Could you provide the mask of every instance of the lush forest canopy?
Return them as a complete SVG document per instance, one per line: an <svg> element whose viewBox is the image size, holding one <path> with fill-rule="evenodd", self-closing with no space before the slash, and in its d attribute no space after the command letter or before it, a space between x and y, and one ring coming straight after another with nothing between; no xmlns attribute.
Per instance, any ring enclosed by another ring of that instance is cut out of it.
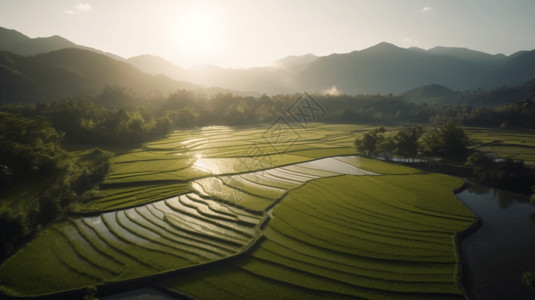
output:
<svg viewBox="0 0 535 300"><path fill-rule="evenodd" d="M42 116L49 119L57 130L66 134L66 142L105 142L110 143L139 142L165 133L172 128L212 125L243 125L273 122L279 115L288 113L286 109L299 100L302 94L285 94L270 96L239 96L228 93L222 93L210 96L185 90L179 90L167 97L147 98L125 88L107 86L101 94L93 98L82 97L65 99L47 103L2 105L0 110L28 117ZM513 93L508 103L496 106L479 105L485 100L503 96L503 88L492 91L482 91L473 93L460 104L450 105L432 105L407 101L403 95L335 95L313 94L312 97L325 112L321 121L347 123L389 123L396 122L427 123L431 121L445 121L451 119L463 125L535 128L535 104L532 99L523 99Z"/></svg>
<svg viewBox="0 0 535 300"><path fill-rule="evenodd" d="M103 179L108 172L110 153L96 148L72 153L65 150L62 145L62 135L50 123L46 117L40 116L33 118L24 117L5 112L0 112L0 196L2 200L0 204L0 258L4 257L13 251L15 246L42 226L55 219L67 211L70 204L83 198L84 193L90 190Z"/></svg>

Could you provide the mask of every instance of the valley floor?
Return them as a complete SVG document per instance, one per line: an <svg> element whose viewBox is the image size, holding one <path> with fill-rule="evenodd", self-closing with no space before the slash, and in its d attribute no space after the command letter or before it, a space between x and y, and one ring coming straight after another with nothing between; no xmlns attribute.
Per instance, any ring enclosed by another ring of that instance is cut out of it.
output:
<svg viewBox="0 0 535 300"><path fill-rule="evenodd" d="M106 287L120 282L142 280L149 282L154 275L166 274L158 288L195 298L270 298L335 297L412 299L417 298L464 298L464 292L459 281L459 256L455 239L456 233L472 225L477 218L452 194L463 182L453 177L354 156L353 142L356 136L371 129L367 126L311 124L306 128L292 129L285 133L268 131L264 128L234 129L227 127L214 127L173 133L165 139L145 144L143 148L114 157L111 171L92 200L75 208L72 216L47 228L0 266L0 289L4 294L14 296L38 296L70 291L82 291L89 286Z"/></svg>

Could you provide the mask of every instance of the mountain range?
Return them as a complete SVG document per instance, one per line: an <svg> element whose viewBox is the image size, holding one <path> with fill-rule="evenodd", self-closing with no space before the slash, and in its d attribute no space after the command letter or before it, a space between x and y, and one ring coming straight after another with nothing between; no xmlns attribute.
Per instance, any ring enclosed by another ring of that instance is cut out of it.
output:
<svg viewBox="0 0 535 300"><path fill-rule="evenodd" d="M62 37L55 35L50 37L40 38L31 38L15 30L0 27L0 50L7 51L24 56L33 55L69 48L76 48L90 51L105 55L117 60L124 60L123 58L117 55L92 48L84 46L78 45Z"/></svg>
<svg viewBox="0 0 535 300"><path fill-rule="evenodd" d="M142 55L126 59L92 48L78 45L58 36L43 38L30 38L16 31L0 27L0 58L0 100L4 102L41 101L80 94L94 95L107 86L121 86L139 93L168 93L178 89L187 89L208 92L231 92L244 95L252 95L303 92L320 92L333 89L349 94L403 93L420 86L439 85L454 90L494 89L499 87L518 85L535 78L535 50L518 52L508 56L501 54L493 55L464 48L438 47L427 50L416 48L403 48L384 42L363 50L319 57L312 54L284 57L271 66L246 69L227 69L210 65L184 69L158 56Z"/></svg>

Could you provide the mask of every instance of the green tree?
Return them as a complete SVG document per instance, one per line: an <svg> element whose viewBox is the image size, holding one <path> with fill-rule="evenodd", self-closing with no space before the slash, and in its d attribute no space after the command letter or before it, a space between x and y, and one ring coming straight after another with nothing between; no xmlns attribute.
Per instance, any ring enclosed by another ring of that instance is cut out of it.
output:
<svg viewBox="0 0 535 300"><path fill-rule="evenodd" d="M390 161L397 148L397 144L395 138L391 136L385 137L383 136L379 141L377 145L376 146L377 152L383 155L383 156L386 161Z"/></svg>
<svg viewBox="0 0 535 300"><path fill-rule="evenodd" d="M450 157L458 157L466 155L469 146L473 143L465 132L463 128L451 120L449 120L443 124L434 128L431 132L424 137L425 148L428 153L438 155Z"/></svg>
<svg viewBox="0 0 535 300"><path fill-rule="evenodd" d="M415 157L417 156L420 148L419 140L423 133L423 128L415 124L413 124L411 128L407 130L403 130L398 132L394 138L395 142L397 146L395 152L398 155L407 158L412 158L413 162Z"/></svg>
<svg viewBox="0 0 535 300"><path fill-rule="evenodd" d="M466 161L465 165L471 168L474 177L476 181L483 182L489 182L493 176L490 171L491 171L493 163L492 158L480 151L476 151L469 156Z"/></svg>
<svg viewBox="0 0 535 300"><path fill-rule="evenodd" d="M376 157L377 153L376 149L377 147L377 143L383 138L383 134L385 130L384 126L379 128L375 129L366 133L360 138L356 138L355 144L357 151L362 155L368 157Z"/></svg>
<svg viewBox="0 0 535 300"><path fill-rule="evenodd" d="M47 120L41 117L35 118L27 118L13 115L0 111L0 164L5 169L12 173L15 178L22 178L29 175L45 173L56 170L64 157L66 153L60 146L61 135L53 128Z"/></svg>

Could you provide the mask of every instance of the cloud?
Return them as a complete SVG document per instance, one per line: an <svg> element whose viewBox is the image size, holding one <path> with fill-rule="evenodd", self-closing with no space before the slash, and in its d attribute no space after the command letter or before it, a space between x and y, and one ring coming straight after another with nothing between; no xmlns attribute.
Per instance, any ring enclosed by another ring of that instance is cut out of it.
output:
<svg viewBox="0 0 535 300"><path fill-rule="evenodd" d="M87 3L79 3L76 7L78 10L83 11L87 11L91 9L91 5Z"/></svg>
<svg viewBox="0 0 535 300"><path fill-rule="evenodd" d="M92 9L92 6L88 3L80 3L70 10L70 8L66 9L63 10L64 13L68 15L71 15L76 13L76 11L80 11L83 12L88 11Z"/></svg>
<svg viewBox="0 0 535 300"><path fill-rule="evenodd" d="M321 92L325 95L337 96L342 94L342 92L337 89L335 85L334 85L329 89L324 90Z"/></svg>
<svg viewBox="0 0 535 300"><path fill-rule="evenodd" d="M433 10L432 7L427 6L423 8L422 11L422 12L426 13L432 11Z"/></svg>

